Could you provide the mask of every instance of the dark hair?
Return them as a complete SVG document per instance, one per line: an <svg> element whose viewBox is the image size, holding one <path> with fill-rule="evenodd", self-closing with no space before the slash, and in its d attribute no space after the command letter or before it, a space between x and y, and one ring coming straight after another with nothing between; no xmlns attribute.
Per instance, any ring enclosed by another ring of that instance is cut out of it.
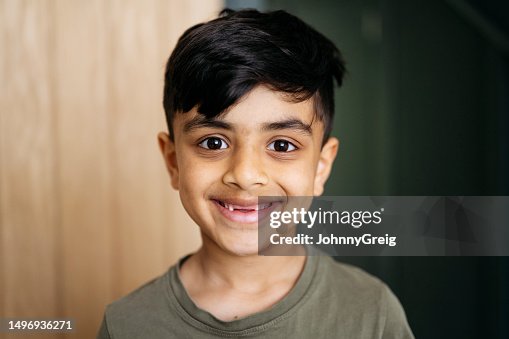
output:
<svg viewBox="0 0 509 339"><path fill-rule="evenodd" d="M191 27L181 36L166 66L163 104L170 134L173 139L172 121L177 112L188 112L196 105L199 113L210 119L219 115L260 83L274 90L289 94L292 101L298 102L314 97L315 115L325 124L324 142L329 138L334 113L333 78L341 86L345 68L341 53L331 41L298 18L282 10L264 13L249 9L236 11L224 9L217 19Z"/></svg>

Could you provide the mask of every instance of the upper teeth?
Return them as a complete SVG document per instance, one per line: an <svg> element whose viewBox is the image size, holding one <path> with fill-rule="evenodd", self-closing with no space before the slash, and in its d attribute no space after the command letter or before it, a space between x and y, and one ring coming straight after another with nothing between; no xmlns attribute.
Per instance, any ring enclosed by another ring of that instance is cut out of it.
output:
<svg viewBox="0 0 509 339"><path fill-rule="evenodd" d="M267 208L271 204L266 204L250 206L239 206L230 204L223 202L224 206L230 211L232 211L235 209L247 209L245 210L253 209L257 211L261 209Z"/></svg>

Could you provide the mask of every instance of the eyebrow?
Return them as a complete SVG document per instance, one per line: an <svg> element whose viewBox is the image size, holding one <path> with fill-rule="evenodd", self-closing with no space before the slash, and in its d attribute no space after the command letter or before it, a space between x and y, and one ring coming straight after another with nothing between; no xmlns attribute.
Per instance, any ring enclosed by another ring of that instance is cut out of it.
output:
<svg viewBox="0 0 509 339"><path fill-rule="evenodd" d="M312 135L312 129L310 124L307 124L302 121L298 119L293 118L269 123L264 123L262 126L262 131L290 130L292 130L303 133L308 135ZM204 118L200 116L197 116L192 119L184 124L183 129L184 132L187 133L196 129L203 128L215 128L227 130L234 130L234 127L230 124L226 122L212 118L213 119Z"/></svg>
<svg viewBox="0 0 509 339"><path fill-rule="evenodd" d="M233 128L230 124L220 120L214 119L210 119L204 118L200 116L197 116L192 119L184 124L183 131L187 133L196 129L203 128L216 128L228 130L233 130Z"/></svg>
<svg viewBox="0 0 509 339"><path fill-rule="evenodd" d="M289 119L280 121L276 122L268 123L263 124L262 131L287 130L292 130L303 133L308 135L312 135L312 129L310 124L307 124L302 121L298 119Z"/></svg>

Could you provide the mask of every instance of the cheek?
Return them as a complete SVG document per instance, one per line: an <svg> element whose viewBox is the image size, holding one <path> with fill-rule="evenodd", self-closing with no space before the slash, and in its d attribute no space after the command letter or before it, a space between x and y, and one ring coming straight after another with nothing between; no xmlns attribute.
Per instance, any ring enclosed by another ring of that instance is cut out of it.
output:
<svg viewBox="0 0 509 339"><path fill-rule="evenodd" d="M277 183L282 186L289 195L296 196L309 196L313 195L313 191L315 175L315 165L313 161L304 161L291 164L291 166L285 166L276 172L277 174Z"/></svg>
<svg viewBox="0 0 509 339"><path fill-rule="evenodd" d="M183 159L179 175L179 184L182 195L189 199L194 200L205 197L209 188L218 183L218 180L221 180L221 170L217 164L202 161L192 158Z"/></svg>
<svg viewBox="0 0 509 339"><path fill-rule="evenodd" d="M217 184L217 176L213 166L197 162L190 159L181 167L179 179L179 192L181 201L184 208L197 225L206 225L212 222L211 217L208 212L208 201L206 198L210 190L210 188Z"/></svg>

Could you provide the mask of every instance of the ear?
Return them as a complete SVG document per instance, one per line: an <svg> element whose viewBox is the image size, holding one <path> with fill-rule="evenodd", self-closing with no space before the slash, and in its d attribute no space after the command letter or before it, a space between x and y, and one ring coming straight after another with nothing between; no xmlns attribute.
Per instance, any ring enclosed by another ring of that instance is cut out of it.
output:
<svg viewBox="0 0 509 339"><path fill-rule="evenodd" d="M160 132L158 135L158 140L159 146L165 162L168 172L170 176L171 182L172 187L177 190L179 189L179 171L174 141L171 140L168 134L164 132Z"/></svg>
<svg viewBox="0 0 509 339"><path fill-rule="evenodd" d="M320 155L315 176L314 189L314 195L318 196L322 194L324 189L324 186L328 178L332 168L333 163L336 157L339 146L339 139L332 137L327 140L327 141L322 148Z"/></svg>

